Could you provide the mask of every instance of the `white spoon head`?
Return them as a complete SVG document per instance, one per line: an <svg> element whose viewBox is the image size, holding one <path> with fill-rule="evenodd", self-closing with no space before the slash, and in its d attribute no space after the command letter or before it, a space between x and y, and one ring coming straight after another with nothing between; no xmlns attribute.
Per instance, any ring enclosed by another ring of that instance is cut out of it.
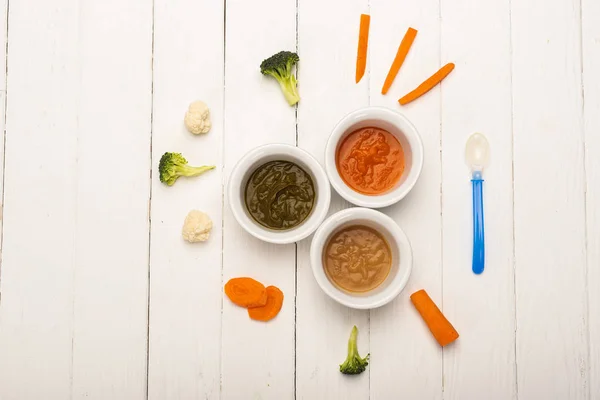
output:
<svg viewBox="0 0 600 400"><path fill-rule="evenodd" d="M489 144L485 136L480 133L473 133L467 141L465 151L465 157L467 165L470 167L472 171L481 171L488 165L490 154Z"/></svg>

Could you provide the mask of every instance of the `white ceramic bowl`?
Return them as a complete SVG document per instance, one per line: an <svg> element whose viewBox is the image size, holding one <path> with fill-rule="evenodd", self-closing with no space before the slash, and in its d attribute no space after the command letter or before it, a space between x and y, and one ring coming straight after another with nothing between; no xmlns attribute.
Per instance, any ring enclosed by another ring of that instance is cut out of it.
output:
<svg viewBox="0 0 600 400"><path fill-rule="evenodd" d="M297 147L284 144L269 144L255 148L242 157L231 172L228 185L228 191L229 203L235 218L244 229L257 238L270 243L285 244L300 241L313 233L326 217L329 208L331 195L330 185L323 167L319 164L315 158L305 151ZM248 179L255 169L268 162L277 160L283 160L295 163L311 176L315 189L315 202L311 213L300 225L288 230L271 230L257 223L248 213L244 199L244 193Z"/></svg>
<svg viewBox="0 0 600 400"><path fill-rule="evenodd" d="M370 309L382 306L393 300L406 286L412 270L412 249L408 238L399 226L389 217L378 211L370 209L357 207L343 210L329 217L317 230L312 241L310 251L310 258L314 276L321 289L334 300L348 307L359 309ZM350 225L362 225L373 228L383 235L389 245L392 252L392 265L388 276L378 287L370 291L362 293L350 293L342 290L333 284L327 276L323 264L323 252L328 241L334 233Z"/></svg>
<svg viewBox="0 0 600 400"><path fill-rule="evenodd" d="M422 170L424 154L422 140L414 125L404 116L387 108L377 107L368 107L354 111L343 118L334 128L329 138L325 152L325 167L331 184L338 193L349 202L362 207L377 208L389 206L404 198L416 184ZM359 193L348 186L341 177L336 166L336 154L340 143L346 136L354 131L366 127L376 127L386 130L396 136L403 148L405 159L405 170L399 181L394 188L380 195L367 195Z"/></svg>

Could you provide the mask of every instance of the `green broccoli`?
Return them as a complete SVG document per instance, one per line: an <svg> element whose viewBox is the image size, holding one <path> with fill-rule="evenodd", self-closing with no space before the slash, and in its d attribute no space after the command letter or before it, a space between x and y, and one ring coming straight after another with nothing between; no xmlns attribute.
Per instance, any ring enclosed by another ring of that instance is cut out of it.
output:
<svg viewBox="0 0 600 400"><path fill-rule="evenodd" d="M353 375L362 373L367 367L369 358L369 353L365 358L361 358L358 352L357 345L357 338L358 330L356 326L354 326L351 333L348 343L348 354L346 359L343 364L340 365L340 371L344 374L349 374Z"/></svg>
<svg viewBox="0 0 600 400"><path fill-rule="evenodd" d="M266 59L261 63L260 67L262 75L270 75L276 79L279 83L284 95L290 106L295 105L300 99L297 89L297 81L295 76L292 72L292 68L299 60L299 56L295 53L287 51L282 51Z"/></svg>
<svg viewBox="0 0 600 400"><path fill-rule="evenodd" d="M215 166L192 167L187 165L187 160L179 153L165 152L161 158L159 164L159 177L161 182L166 184L172 186L180 176L185 176L190 177L199 175L207 171L215 168Z"/></svg>

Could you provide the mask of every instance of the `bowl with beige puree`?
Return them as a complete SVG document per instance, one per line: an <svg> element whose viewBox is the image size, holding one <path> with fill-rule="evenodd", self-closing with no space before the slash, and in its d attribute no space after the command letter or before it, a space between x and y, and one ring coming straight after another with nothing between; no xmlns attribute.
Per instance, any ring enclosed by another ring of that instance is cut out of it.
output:
<svg viewBox="0 0 600 400"><path fill-rule="evenodd" d="M343 210L332 215L318 228L311 243L310 256L314 277L323 291L334 300L348 307L359 309L370 309L382 306L393 300L406 286L412 270L412 249L408 238L401 228L388 216L376 210L357 207Z"/></svg>

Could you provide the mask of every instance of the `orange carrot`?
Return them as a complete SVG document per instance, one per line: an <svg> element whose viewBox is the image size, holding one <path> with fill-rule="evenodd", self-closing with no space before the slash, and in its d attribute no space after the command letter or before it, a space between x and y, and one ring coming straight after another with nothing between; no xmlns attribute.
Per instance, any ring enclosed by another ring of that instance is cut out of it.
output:
<svg viewBox="0 0 600 400"><path fill-rule="evenodd" d="M248 308L248 313L250 318L254 320L263 321L268 321L276 317L280 310L281 310L284 297L283 292L278 288L274 286L269 286L266 288L267 296L267 301L265 305L261 307Z"/></svg>
<svg viewBox="0 0 600 400"><path fill-rule="evenodd" d="M263 284L251 278L244 277L229 279L224 288L225 293L232 302L238 306L250 308L251 307L263 307L267 302L267 291Z"/></svg>
<svg viewBox="0 0 600 400"><path fill-rule="evenodd" d="M409 27L402 40L397 51L397 53L386 78L381 92L382 94L386 94L391 86L403 63L411 47L416 36L418 31L410 27Z"/></svg>
<svg viewBox="0 0 600 400"><path fill-rule="evenodd" d="M370 15L365 14L361 14L358 47L357 53L356 68L356 84L360 81L364 75L366 69L367 55L368 42L370 21Z"/></svg>
<svg viewBox="0 0 600 400"><path fill-rule="evenodd" d="M434 87L439 83L454 69L455 65L452 63L448 63L437 71L437 72L427 79L420 85L417 88L397 101L402 105L404 105L413 101L426 93Z"/></svg>
<svg viewBox="0 0 600 400"><path fill-rule="evenodd" d="M410 297L413 304L425 322L438 343L443 347L453 342L460 336L451 324L444 316L436 305L424 290L419 290L411 295Z"/></svg>

